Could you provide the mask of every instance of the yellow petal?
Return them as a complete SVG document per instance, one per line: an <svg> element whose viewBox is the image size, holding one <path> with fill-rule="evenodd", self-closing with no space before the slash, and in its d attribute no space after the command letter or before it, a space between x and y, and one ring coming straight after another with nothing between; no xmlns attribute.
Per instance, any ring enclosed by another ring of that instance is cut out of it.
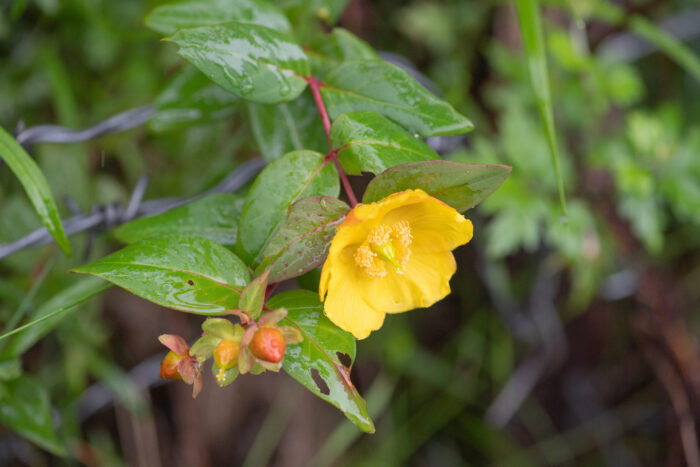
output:
<svg viewBox="0 0 700 467"><path fill-rule="evenodd" d="M356 270L343 266L334 268L332 272L326 273L324 286L327 292L324 303L324 312L331 321L342 329L353 334L358 339L365 339L371 331L379 329L383 324L385 313L376 311L363 300L363 292L364 285ZM324 277L322 272L322 285L324 281ZM324 264L324 271L327 269Z"/></svg>
<svg viewBox="0 0 700 467"><path fill-rule="evenodd" d="M439 234L443 238L445 247L450 250L469 242L473 235L473 227L471 222L449 205L431 197L421 190L413 190L414 194L411 198L412 203L394 209L385 215L382 222L391 223L405 219L410 222L414 238L419 238L427 232Z"/></svg>

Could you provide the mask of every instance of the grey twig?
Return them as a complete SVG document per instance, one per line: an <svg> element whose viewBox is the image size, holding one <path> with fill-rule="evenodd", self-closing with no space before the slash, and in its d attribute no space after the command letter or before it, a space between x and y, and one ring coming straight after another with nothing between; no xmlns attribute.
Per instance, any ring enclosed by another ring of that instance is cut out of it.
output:
<svg viewBox="0 0 700 467"><path fill-rule="evenodd" d="M126 111L113 116L91 127L80 130L76 130L56 125L41 125L23 129L21 123L18 127L15 137L18 142L26 148L40 142L67 143L86 141L108 133L116 133L128 130L144 124L154 113L154 106L148 105Z"/></svg>

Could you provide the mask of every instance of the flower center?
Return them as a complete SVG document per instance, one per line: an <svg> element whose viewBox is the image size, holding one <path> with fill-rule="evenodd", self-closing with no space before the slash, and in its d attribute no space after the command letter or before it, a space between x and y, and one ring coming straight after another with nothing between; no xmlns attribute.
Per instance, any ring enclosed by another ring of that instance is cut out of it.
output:
<svg viewBox="0 0 700 467"><path fill-rule="evenodd" d="M387 264L392 265L397 273L402 274L410 257L411 252L410 247L412 240L410 224L406 220L389 225L383 224L375 226L369 233L365 240L355 252L354 257L356 263L364 272L373 277L384 277L387 273Z"/></svg>

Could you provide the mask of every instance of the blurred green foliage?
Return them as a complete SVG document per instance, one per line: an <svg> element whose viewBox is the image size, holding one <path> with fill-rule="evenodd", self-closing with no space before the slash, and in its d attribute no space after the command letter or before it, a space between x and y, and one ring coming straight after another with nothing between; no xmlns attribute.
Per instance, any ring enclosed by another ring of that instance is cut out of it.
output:
<svg viewBox="0 0 700 467"><path fill-rule="evenodd" d="M379 49L404 55L431 79L450 103L474 121L477 130L445 157L460 162L509 164L514 170L504 185L473 214L476 227L475 243L462 250L460 271L452 281L454 296L429 311L396 316L376 337L360 344L358 365L379 373L364 390L378 433L364 437L342 420L328 438L319 440L315 460L322 466L341 458L346 465L602 465L611 445L646 465L660 464L665 447L665 426L648 421L669 402L650 382L649 370L635 391L605 400L604 412L584 420L562 401L549 403L547 394L561 390L556 382L546 381L542 393L527 398L505 429L488 424L486 410L535 345L515 333L497 310L529 303L540 271L561 276L563 284L552 300L565 324L596 309L627 311L637 306L630 298L611 303L600 297L601 285L614 273L630 269L639 273L662 265L692 310L699 308L700 296L691 290L700 272L700 104L700 87L692 67L700 48L697 36L675 57L656 50L634 61L603 56L606 39L627 32L627 12L605 10L606 2L547 2L543 18L564 185L569 203L566 223L562 222L554 171L529 81L514 10L507 2L420 1L396 2L353 2L340 23ZM115 113L153 102L181 65L172 44L163 44L143 26L142 17L160 2L132 0L17 0L0 4L0 125L11 130L21 121L28 126L53 123L74 127L89 126ZM147 197L194 195L212 186L248 156L258 152L258 143L245 139L247 122L239 112L224 119L173 130L152 120L150 130L138 129L82 144L36 146L32 152L50 184L63 218L70 215L66 197L84 211L96 203L125 202L140 175L151 175ZM98 380L113 390L122 405L135 413L150 413L155 409L143 399L123 369L126 353L103 316L101 304L93 299L67 315L50 335L21 356L0 351L0 403L22 395L32 408L49 401L61 423L55 440L51 419L32 418L36 428L3 414L0 423L57 455L68 445L68 459L77 459L74 441L85 437L107 466L123 462L118 440L107 424L82 425L75 406L88 386ZM0 319L5 331L39 316L42 306L76 283L66 270L107 253L113 244L109 235L80 234L70 238L75 258L67 260L53 245L21 251L0 262ZM0 166L0 243L12 241L41 226L18 183L7 169ZM319 27L317 17L340 17L343 2L304 2L281 1L294 25L306 25L300 37ZM608 372L636 350L630 341L628 320L618 322L592 367ZM650 23L698 7L692 0L632 2ZM312 274L305 277L309 289L315 286ZM36 453L27 456L42 465L43 459Z"/></svg>

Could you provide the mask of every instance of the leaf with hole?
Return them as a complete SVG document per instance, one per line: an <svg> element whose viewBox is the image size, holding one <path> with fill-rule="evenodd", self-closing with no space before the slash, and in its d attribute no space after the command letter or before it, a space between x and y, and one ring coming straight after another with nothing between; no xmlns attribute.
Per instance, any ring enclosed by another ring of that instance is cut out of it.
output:
<svg viewBox="0 0 700 467"><path fill-rule="evenodd" d="M267 27L282 32L289 32L291 27L285 15L275 5L263 0L193 0L162 5L157 7L145 17L144 22L149 28L166 35L175 33L179 29L214 25L231 22L249 23Z"/></svg>
<svg viewBox="0 0 700 467"><path fill-rule="evenodd" d="M355 358L356 343L352 335L340 329L327 319L323 313L323 306L315 292L295 290L279 294L271 298L268 303L269 308L285 308L288 312L287 317L279 323L292 326L302 333L304 340L299 344L288 346L284 358L283 369L301 384L319 397L329 402L338 408L361 430L369 433L374 432L374 425L367 411L365 402L350 379L350 370Z"/></svg>
<svg viewBox="0 0 700 467"><path fill-rule="evenodd" d="M139 296L162 306L182 311L206 315L216 315L237 308L240 294L250 279L246 265L228 249L212 241L201 237L167 236L146 239L133 244L93 263L77 268L74 272L99 276Z"/></svg>
<svg viewBox="0 0 700 467"><path fill-rule="evenodd" d="M313 196L328 196L337 197L340 189L336 166L322 154L310 151L294 151L283 156L266 167L257 178L247 195L239 224L239 235L237 247L240 256L249 263L259 263L262 251L267 245L279 226L284 222L287 210L291 204L301 198Z"/></svg>
<svg viewBox="0 0 700 467"><path fill-rule="evenodd" d="M252 24L234 23L180 30L166 39L180 45L179 54L224 89L246 100L261 103L276 103L296 99L306 86L305 77L309 76L310 72L308 60L301 48L282 33L265 27Z"/></svg>
<svg viewBox="0 0 700 467"><path fill-rule="evenodd" d="M154 103L156 111L147 124L153 132L158 132L181 129L189 126L217 121L233 115L240 100L235 96L215 84L198 70L192 66L188 66L175 75L160 94L156 98Z"/></svg>
<svg viewBox="0 0 700 467"><path fill-rule="evenodd" d="M331 129L331 140L334 148L338 149L338 158L346 172L358 175L362 172L370 172L376 174L396 165L410 162L440 159L439 155L421 140L409 133L400 126L392 122L378 113L365 111L342 114L333 122Z"/></svg>
<svg viewBox="0 0 700 467"><path fill-rule="evenodd" d="M476 165L447 161L426 161L398 165L381 173L370 182L363 196L363 202L367 203L378 201L393 193L409 189L420 189L451 206L460 212L469 210L484 200L493 193L510 174L512 168L502 165Z"/></svg>
<svg viewBox="0 0 700 467"><path fill-rule="evenodd" d="M21 183L39 217L63 252L67 255L71 255L70 245L64 231L58 211L46 179L36 163L15 139L0 126L0 158L5 162Z"/></svg>
<svg viewBox="0 0 700 467"><path fill-rule="evenodd" d="M408 72L386 61L358 61L345 62L330 70L323 80L321 91L331 118L335 120L340 114L358 111L374 111L397 122L409 131L424 137L441 135L462 134L471 131L473 127L472 123L449 104L431 93L416 81Z"/></svg>
<svg viewBox="0 0 700 467"><path fill-rule="evenodd" d="M291 205L285 222L279 229L262 252L264 258L257 271L269 270L270 274L270 281L277 282L299 276L322 264L326 257L330 243L335 233L336 228L343 220L350 209L345 203L333 197L306 197Z"/></svg>
<svg viewBox="0 0 700 467"><path fill-rule="evenodd" d="M158 215L136 219L117 228L114 232L115 237L123 243L131 243L151 237L159 237L169 235L182 235L203 237L224 245L232 245L236 243L238 227L238 222L242 209L244 198L233 194L213 194L188 204L174 208Z"/></svg>

